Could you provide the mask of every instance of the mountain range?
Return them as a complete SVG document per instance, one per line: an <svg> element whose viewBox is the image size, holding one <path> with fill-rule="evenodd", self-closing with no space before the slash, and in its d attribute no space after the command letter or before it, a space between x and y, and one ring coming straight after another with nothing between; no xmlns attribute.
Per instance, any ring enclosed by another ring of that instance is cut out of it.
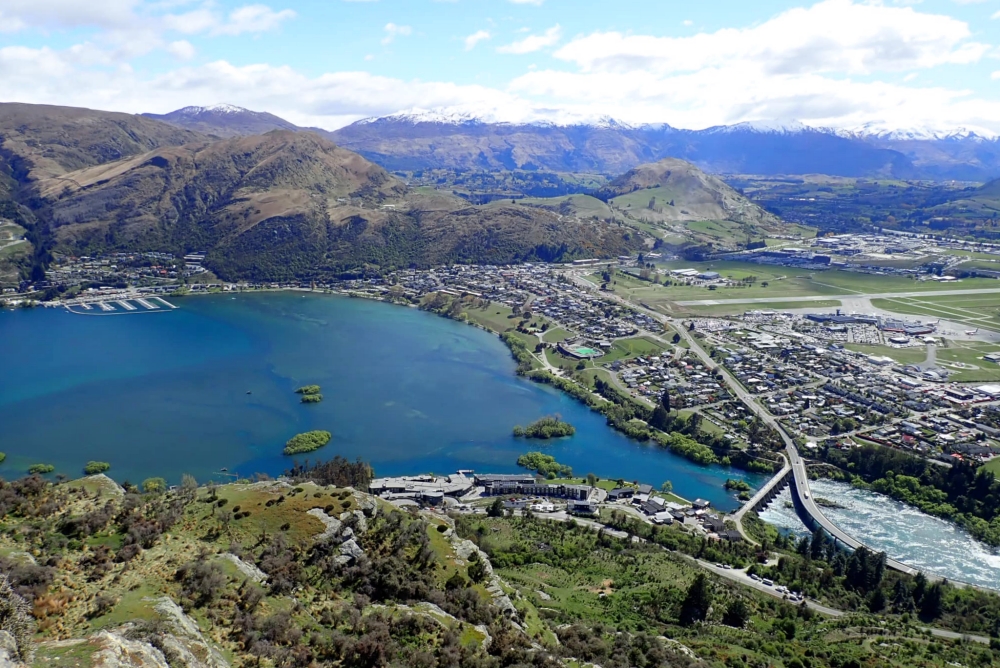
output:
<svg viewBox="0 0 1000 668"><path fill-rule="evenodd" d="M613 256L642 248L645 242L635 230L599 220L564 217L550 211L502 202L479 208L449 193L411 188L378 165L316 133L274 129L261 134L220 138L141 116L44 105L0 104L0 215L26 228L34 250L30 274L38 281L54 250L81 255L123 250L207 251L206 265L224 279L281 280L381 269L462 262L497 263Z"/></svg>
<svg viewBox="0 0 1000 668"><path fill-rule="evenodd" d="M539 170L561 172L619 174L638 165L670 157L684 159L711 173L768 175L817 174L856 177L975 181L987 181L1000 175L1000 139L987 131L964 129L895 128L875 123L851 130L812 127L795 122L752 122L687 131L664 124L629 125L606 117L592 123L561 125L550 123L506 123L456 110L406 112L362 120L333 132L319 131L341 146L357 152L391 171L434 169ZM279 118L226 105L188 108L157 117L180 127L223 136L248 133L240 128L302 130Z"/></svg>

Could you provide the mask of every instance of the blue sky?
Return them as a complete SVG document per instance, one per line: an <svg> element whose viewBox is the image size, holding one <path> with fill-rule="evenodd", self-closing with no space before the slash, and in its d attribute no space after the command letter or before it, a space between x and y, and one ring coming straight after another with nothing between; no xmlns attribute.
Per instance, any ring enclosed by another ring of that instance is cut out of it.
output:
<svg viewBox="0 0 1000 668"><path fill-rule="evenodd" d="M301 124L335 128L363 117L416 109L438 109L509 121L587 121L609 116L629 122L663 122L691 128L750 120L800 120L811 125L946 128L967 126L1000 133L1000 0L822 0L818 2L629 0L615 2L575 0L300 0L253 2L223 0L0 0L0 99L141 112L226 102L275 113Z"/></svg>

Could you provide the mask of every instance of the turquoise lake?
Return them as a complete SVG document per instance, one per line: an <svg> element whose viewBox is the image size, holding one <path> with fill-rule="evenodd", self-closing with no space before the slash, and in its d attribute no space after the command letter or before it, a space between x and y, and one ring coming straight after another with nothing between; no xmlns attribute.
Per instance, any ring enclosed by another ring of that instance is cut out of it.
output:
<svg viewBox="0 0 1000 668"><path fill-rule="evenodd" d="M23 474L31 463L52 463L58 471L75 478L88 460L110 461L114 479L135 481L161 475L175 484L184 472L203 480L224 480L221 469L247 476L257 473L281 474L293 461L280 453L285 441L296 433L321 428L333 433L333 441L312 456L362 458L374 465L377 476L426 472L447 473L463 468L494 472L517 472L516 457L530 450L543 450L581 475L588 473L658 485L670 479L678 495L706 498L722 509L736 508L736 500L721 487L726 478L741 478L758 487L763 477L724 467L701 467L661 449L637 443L607 427L603 417L556 390L518 378L508 350L497 337L476 328L413 309L359 299L296 293L260 293L193 297L173 301L181 308L171 312L98 315L72 314L60 309L0 310L0 450L7 453L0 475L9 479ZM576 436L548 444L513 438L512 427L557 413L577 428ZM306 384L321 384L325 401L303 406L293 389Z"/></svg>

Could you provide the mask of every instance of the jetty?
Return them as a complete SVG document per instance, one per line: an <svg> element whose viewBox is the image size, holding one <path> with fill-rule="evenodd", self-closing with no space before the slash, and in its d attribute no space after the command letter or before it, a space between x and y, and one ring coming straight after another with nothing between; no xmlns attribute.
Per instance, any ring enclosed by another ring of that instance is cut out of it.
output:
<svg viewBox="0 0 1000 668"><path fill-rule="evenodd" d="M105 302L96 302L98 307L101 308L102 311L109 312L115 311L114 307L109 304Z"/></svg>
<svg viewBox="0 0 1000 668"><path fill-rule="evenodd" d="M123 307L127 311L133 311L137 308L131 304L127 301L123 300L116 301L116 303Z"/></svg>
<svg viewBox="0 0 1000 668"><path fill-rule="evenodd" d="M145 299L141 298L137 298L134 300L147 309L151 310L160 308L159 306L150 302Z"/></svg>
<svg viewBox="0 0 1000 668"><path fill-rule="evenodd" d="M169 302L168 302L163 298L158 296L154 298L159 301L165 305L166 306L172 309L177 309L178 307Z"/></svg>

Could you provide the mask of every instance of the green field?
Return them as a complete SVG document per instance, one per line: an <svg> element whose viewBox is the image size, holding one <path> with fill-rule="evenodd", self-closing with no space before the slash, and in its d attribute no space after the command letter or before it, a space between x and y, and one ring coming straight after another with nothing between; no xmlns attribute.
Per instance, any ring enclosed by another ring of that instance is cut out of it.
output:
<svg viewBox="0 0 1000 668"><path fill-rule="evenodd" d="M996 476L1000 476L1000 457L993 457L990 461L986 462L983 466L986 470L992 472Z"/></svg>
<svg viewBox="0 0 1000 668"><path fill-rule="evenodd" d="M580 360L563 355L553 348L546 349L545 354L547 360L554 366L574 372L581 361L588 370L614 361L649 355L658 355L671 346L643 337L634 337L615 341L610 349L606 350L602 357L595 358L592 362L588 360Z"/></svg>
<svg viewBox="0 0 1000 668"><path fill-rule="evenodd" d="M972 328L983 327L993 329L1000 329L1000 284L996 284L997 293L937 296L932 295L916 298L872 299L872 306L903 314L923 316L927 318L939 318L957 322Z"/></svg>
<svg viewBox="0 0 1000 668"><path fill-rule="evenodd" d="M564 329L556 327L548 330L544 333L543 338L545 342L554 343L558 343L563 341L572 336L570 332Z"/></svg>

